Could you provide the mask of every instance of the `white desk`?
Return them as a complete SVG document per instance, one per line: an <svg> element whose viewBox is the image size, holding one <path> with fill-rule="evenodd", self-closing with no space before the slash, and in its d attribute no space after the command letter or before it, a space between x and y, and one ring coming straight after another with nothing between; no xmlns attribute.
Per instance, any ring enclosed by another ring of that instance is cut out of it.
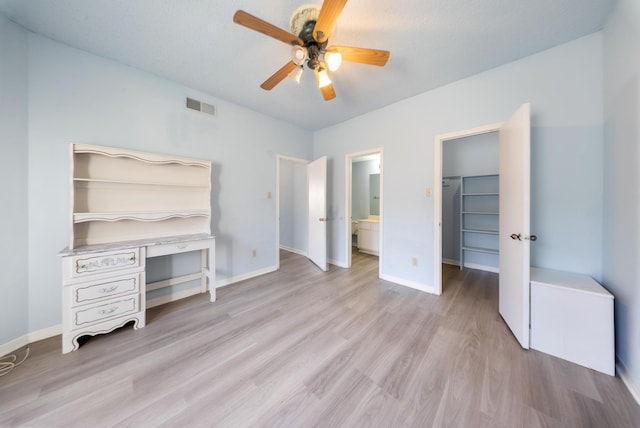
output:
<svg viewBox="0 0 640 428"><path fill-rule="evenodd" d="M208 284L212 303L216 300L215 279L215 237L207 234L196 234L156 239L152 239L87 246L71 250L67 248L58 254L62 257L63 299L63 319L62 352L67 353L79 348L78 340L81 336L107 333L132 321L135 329L145 327L145 308L166 302L162 301L147 306L146 292L152 290L200 279L200 287L190 294L206 293ZM199 272L152 283L146 285L146 258L182 253L192 251L201 251L201 266Z"/></svg>

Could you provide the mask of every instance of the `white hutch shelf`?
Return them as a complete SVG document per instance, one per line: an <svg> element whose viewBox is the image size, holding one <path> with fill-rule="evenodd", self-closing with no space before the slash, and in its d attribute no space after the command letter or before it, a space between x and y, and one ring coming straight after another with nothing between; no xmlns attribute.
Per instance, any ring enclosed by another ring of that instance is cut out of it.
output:
<svg viewBox="0 0 640 428"><path fill-rule="evenodd" d="M211 162L165 155L83 144L70 144L71 183L70 246L61 251L63 271L63 353L77 349L80 336L106 333L133 320L135 329L145 326L146 291L200 279L200 286L193 294L207 291L207 278L211 295L211 301L215 301L215 239L211 234ZM145 258L180 253L189 251L201 251L201 272L146 285Z"/></svg>

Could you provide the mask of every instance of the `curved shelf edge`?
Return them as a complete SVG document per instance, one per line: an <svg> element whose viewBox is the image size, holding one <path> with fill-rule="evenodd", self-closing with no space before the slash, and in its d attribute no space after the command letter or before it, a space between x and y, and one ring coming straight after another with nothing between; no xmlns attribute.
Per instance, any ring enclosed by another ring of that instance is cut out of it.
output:
<svg viewBox="0 0 640 428"><path fill-rule="evenodd" d="M210 213L206 211L195 211L193 212L182 212L176 213L162 212L152 213L154 212L140 213L78 213L74 214L74 223L80 223L96 221L107 222L113 222L125 220L129 220L147 222L154 222L167 220L177 218L209 217Z"/></svg>
<svg viewBox="0 0 640 428"><path fill-rule="evenodd" d="M147 163L154 164L178 164L188 166L209 167L208 163L194 160L180 159L153 159L140 156L140 152L130 152L124 149L121 152L113 153L103 150L99 146L76 145L74 149L75 153L97 154L113 158L128 158Z"/></svg>

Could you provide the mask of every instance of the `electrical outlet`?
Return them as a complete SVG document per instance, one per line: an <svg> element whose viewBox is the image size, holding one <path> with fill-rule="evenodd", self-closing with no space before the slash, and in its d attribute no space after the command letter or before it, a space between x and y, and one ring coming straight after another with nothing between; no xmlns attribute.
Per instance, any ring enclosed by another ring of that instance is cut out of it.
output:
<svg viewBox="0 0 640 428"><path fill-rule="evenodd" d="M412 260L412 266L417 266L418 264L418 259L415 257L413 257Z"/></svg>
<svg viewBox="0 0 640 428"><path fill-rule="evenodd" d="M272 194L273 193L269 192L267 194L267 199L271 199L272 198Z"/></svg>
<svg viewBox="0 0 640 428"><path fill-rule="evenodd" d="M426 195L427 197L431 197L432 195L432 188L427 188L426 191Z"/></svg>
<svg viewBox="0 0 640 428"><path fill-rule="evenodd" d="M252 252L252 257L255 258L257 254L257 250L255 249L253 249Z"/></svg>

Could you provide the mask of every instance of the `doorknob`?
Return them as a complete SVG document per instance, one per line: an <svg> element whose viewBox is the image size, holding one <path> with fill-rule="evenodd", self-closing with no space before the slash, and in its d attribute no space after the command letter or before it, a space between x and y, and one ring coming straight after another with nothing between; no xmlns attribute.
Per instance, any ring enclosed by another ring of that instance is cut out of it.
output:
<svg viewBox="0 0 640 428"><path fill-rule="evenodd" d="M319 221L322 222L326 222L327 220L327 218L319 218Z"/></svg>
<svg viewBox="0 0 640 428"><path fill-rule="evenodd" d="M530 235L529 237L525 237L525 239L529 239L531 242L535 242L537 240L537 236L535 235Z"/></svg>
<svg viewBox="0 0 640 428"><path fill-rule="evenodd" d="M510 235L510 238L514 240L522 240L522 238L521 234L516 234L514 233Z"/></svg>

